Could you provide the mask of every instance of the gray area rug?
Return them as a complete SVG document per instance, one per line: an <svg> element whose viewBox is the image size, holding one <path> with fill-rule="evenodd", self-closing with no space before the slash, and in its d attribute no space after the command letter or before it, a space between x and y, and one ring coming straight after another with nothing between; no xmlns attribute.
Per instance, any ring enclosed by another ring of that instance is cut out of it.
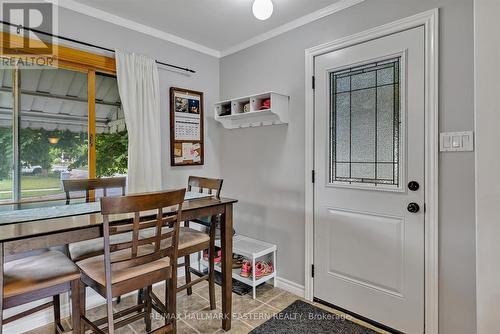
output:
<svg viewBox="0 0 500 334"><path fill-rule="evenodd" d="M301 333L320 334L326 333L331 334L335 333L350 334L377 334L372 330L352 322L338 315L328 312L308 303L298 300L277 314L272 318L249 333L254 334L268 334L272 333L279 334Z"/></svg>

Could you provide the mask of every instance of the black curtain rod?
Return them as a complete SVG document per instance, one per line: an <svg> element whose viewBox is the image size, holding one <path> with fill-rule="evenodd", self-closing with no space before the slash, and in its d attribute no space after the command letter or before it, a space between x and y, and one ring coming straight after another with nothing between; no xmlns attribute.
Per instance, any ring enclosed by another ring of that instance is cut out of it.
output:
<svg viewBox="0 0 500 334"><path fill-rule="evenodd" d="M99 49L110 52L115 53L115 50L97 45L74 39L62 36L49 33L36 29L25 27L21 25L17 25L12 23L0 20L0 23L17 28L17 33L19 34L21 29L23 29L55 38L75 43L94 48ZM156 63L165 66L192 73L196 73L196 71L189 68L186 68L175 65L170 64L155 60Z"/></svg>

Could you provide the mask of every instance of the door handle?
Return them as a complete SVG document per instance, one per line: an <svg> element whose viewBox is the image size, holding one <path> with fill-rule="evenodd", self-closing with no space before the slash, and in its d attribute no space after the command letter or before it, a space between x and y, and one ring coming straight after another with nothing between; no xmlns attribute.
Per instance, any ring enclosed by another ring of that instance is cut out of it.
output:
<svg viewBox="0 0 500 334"><path fill-rule="evenodd" d="M416 213L420 211L420 208L418 204L416 203L411 203L409 204L408 205L407 210L411 213Z"/></svg>

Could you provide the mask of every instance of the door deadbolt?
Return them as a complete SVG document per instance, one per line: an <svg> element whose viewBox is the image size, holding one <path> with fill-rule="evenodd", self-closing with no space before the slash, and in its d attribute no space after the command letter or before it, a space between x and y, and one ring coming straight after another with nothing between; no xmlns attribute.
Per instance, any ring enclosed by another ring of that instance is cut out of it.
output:
<svg viewBox="0 0 500 334"><path fill-rule="evenodd" d="M420 208L418 204L416 203L411 203L409 204L408 205L407 210L411 213L416 213L420 211Z"/></svg>
<svg viewBox="0 0 500 334"><path fill-rule="evenodd" d="M411 191L417 191L419 188L420 187L418 182L414 181L412 181L408 183L408 189Z"/></svg>

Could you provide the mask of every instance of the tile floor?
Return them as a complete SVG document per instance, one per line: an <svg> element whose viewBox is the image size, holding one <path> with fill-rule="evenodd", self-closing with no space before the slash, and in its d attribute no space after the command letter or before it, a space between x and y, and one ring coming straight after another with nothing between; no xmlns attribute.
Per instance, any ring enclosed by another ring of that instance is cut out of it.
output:
<svg viewBox="0 0 500 334"><path fill-rule="evenodd" d="M244 296L233 294L233 313L238 315L238 319L233 319L231 333L247 333L264 322L296 300L300 298L281 289L272 287L272 285L265 284L257 289L257 299L253 300L250 293ZM211 311L209 307L208 288L206 282L193 286L193 295L188 297L185 292L179 293L177 298L177 309L180 316L177 333L182 334L187 333L205 334L225 333L221 328L221 320L217 318L221 311L221 292L220 287L216 285L216 292L217 310ZM118 334L135 334L146 333L143 319L114 331ZM87 316L92 320L103 317L106 313L104 305L87 311ZM122 299L121 303L114 306L116 311L129 307L136 302L136 296L129 296ZM29 334L54 334L53 325L48 325L29 332ZM388 333L347 315L346 318L381 333ZM164 291L164 286L154 287L154 291L163 301ZM163 319L156 313L158 319L153 321L153 328L157 328L154 323L163 324ZM317 306L334 313L340 312L319 304L313 303ZM65 327L69 327L65 319Z"/></svg>

